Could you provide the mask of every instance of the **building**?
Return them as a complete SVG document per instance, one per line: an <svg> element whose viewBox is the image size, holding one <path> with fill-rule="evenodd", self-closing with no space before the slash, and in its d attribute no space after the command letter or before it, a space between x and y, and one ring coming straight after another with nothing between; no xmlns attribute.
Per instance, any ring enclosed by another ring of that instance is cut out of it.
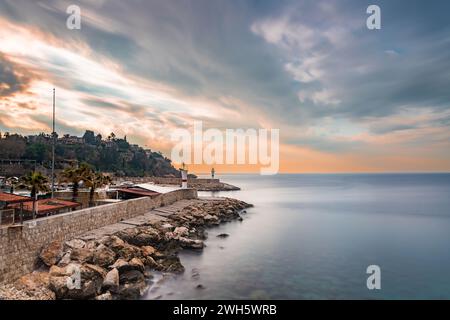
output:
<svg viewBox="0 0 450 320"><path fill-rule="evenodd" d="M0 192L0 225L9 225L21 220L23 216L24 211L23 210L25 202L26 203L32 199L29 197L17 195L10 193Z"/></svg>
<svg viewBox="0 0 450 320"><path fill-rule="evenodd" d="M43 199L37 200L35 205L36 213L37 217L47 216L57 214L65 213L81 207L80 203L52 198L48 199ZM32 214L33 206L33 202L31 201L21 203L24 214L28 216ZM14 208L19 209L19 205L13 205L10 207Z"/></svg>
<svg viewBox="0 0 450 320"><path fill-rule="evenodd" d="M33 218L33 202L31 198L26 196L22 196L10 193L0 192L0 224L7 225L13 224L23 220L28 220ZM80 203L70 201L51 198L52 199L40 199L35 202L36 217L40 217L57 214L68 212L81 207Z"/></svg>

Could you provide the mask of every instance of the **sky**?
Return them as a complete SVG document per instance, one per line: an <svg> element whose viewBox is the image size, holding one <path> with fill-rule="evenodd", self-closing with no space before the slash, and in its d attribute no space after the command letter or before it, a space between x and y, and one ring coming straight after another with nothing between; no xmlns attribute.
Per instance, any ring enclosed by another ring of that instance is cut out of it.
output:
<svg viewBox="0 0 450 320"><path fill-rule="evenodd" d="M25 135L51 131L52 88L56 88L57 132L81 135L88 128L105 136L112 132L144 147L161 151L169 157L175 142L171 140L171 133L180 128L191 129L195 121L202 121L205 129L263 128L280 130L280 172L405 172L450 171L450 2L445 0L426 1L302 0L291 1L227 0L129 0L42 1L20 0L0 0L0 131L17 132ZM368 30L366 9L371 3L381 7L381 30ZM66 27L67 7L74 4L81 8L81 30L70 30ZM216 166L216 172L253 172L259 169L251 165ZM192 166L194 172L207 172L211 166Z"/></svg>

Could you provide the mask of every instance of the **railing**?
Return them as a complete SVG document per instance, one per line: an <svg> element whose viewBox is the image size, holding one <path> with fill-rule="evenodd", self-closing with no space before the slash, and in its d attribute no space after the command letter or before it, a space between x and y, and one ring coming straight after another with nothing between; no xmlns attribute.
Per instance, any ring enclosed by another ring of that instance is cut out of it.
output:
<svg viewBox="0 0 450 320"><path fill-rule="evenodd" d="M15 209L2 209L4 210L0 210L0 225L4 226L9 225L11 225L15 223Z"/></svg>

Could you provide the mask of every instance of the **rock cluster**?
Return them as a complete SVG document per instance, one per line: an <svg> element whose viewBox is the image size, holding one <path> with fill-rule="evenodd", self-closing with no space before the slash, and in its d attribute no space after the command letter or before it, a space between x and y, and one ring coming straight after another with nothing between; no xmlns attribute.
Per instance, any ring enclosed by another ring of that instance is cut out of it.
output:
<svg viewBox="0 0 450 320"><path fill-rule="evenodd" d="M180 262L177 254L180 249L193 249L198 250L204 247L203 241L206 237L205 228L225 222L240 218L239 212L251 205L238 200L226 198L220 201L197 201L192 205L185 207L179 212L169 217L169 221L147 224L142 226L129 228L101 238L85 241L81 239L74 239L65 242L55 241L43 249L40 255L40 259L47 269L40 272L34 272L23 277L12 285L3 287L0 291L0 299L95 299L100 300L123 299L136 299L142 296L148 288L148 283L152 276L151 270L177 273L184 272L184 268Z"/></svg>

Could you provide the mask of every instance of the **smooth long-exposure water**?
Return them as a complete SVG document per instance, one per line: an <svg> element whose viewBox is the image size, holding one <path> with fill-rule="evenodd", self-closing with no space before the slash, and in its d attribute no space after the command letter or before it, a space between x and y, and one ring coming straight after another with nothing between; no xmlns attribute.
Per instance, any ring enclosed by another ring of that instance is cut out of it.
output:
<svg viewBox="0 0 450 320"><path fill-rule="evenodd" d="M320 299L389 299L450 298L450 174L307 174L270 176L248 175L232 175L219 177L224 181L242 187L240 192L219 192L214 195L234 197L256 205L244 217L244 222L232 222L209 230L207 246L201 253L188 251L182 252L180 258L187 271L183 275L166 279L154 285L147 295L147 299ZM381 290L369 291L366 286L366 267L374 264L381 267ZM216 236L221 233L228 233L230 237L222 239ZM204 289L196 288L199 283ZM203 191L202 195L212 195Z"/></svg>

